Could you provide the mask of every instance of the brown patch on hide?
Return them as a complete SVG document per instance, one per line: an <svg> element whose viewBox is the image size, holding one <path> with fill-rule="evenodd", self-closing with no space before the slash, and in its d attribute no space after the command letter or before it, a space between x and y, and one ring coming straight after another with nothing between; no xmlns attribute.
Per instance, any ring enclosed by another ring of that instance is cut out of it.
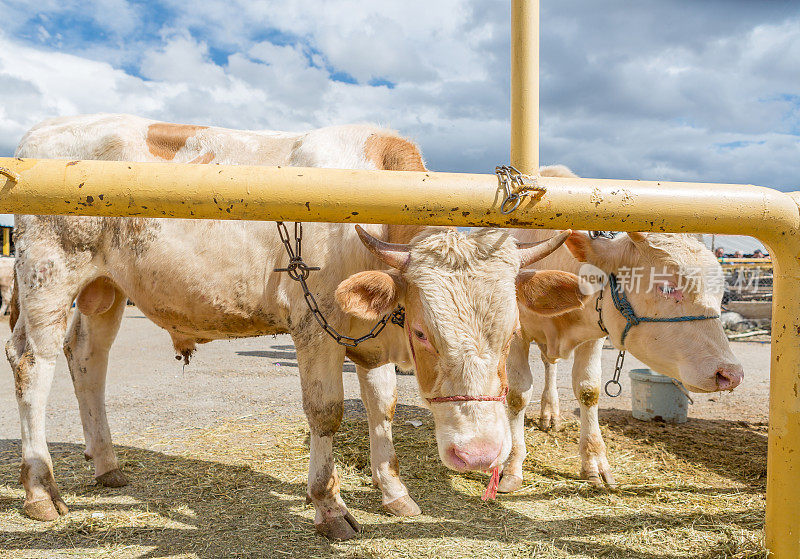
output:
<svg viewBox="0 0 800 559"><path fill-rule="evenodd" d="M105 313L111 308L114 303L116 295L116 288L109 278L104 277L100 277L93 280L82 289L76 300L76 305L79 311L85 315L97 315Z"/></svg>
<svg viewBox="0 0 800 559"><path fill-rule="evenodd" d="M365 143L365 157L375 165L378 170L416 171L427 171L418 148L413 142L397 136L377 134L371 134ZM427 227L418 225L401 225L389 224L388 229L388 235L387 242L402 244L407 244L418 234Z"/></svg>
<svg viewBox="0 0 800 559"><path fill-rule="evenodd" d="M393 277L385 272L377 271L365 271L353 275L341 282L335 291L335 299L344 312L365 320L376 320L392 310L397 305L398 295L398 289Z"/></svg>
<svg viewBox="0 0 800 559"><path fill-rule="evenodd" d="M506 363L510 349L511 344L516 334L518 333L514 332L509 338L501 350L501 356L498 365L497 373L501 386L501 390L508 386L506 367Z"/></svg>
<svg viewBox="0 0 800 559"><path fill-rule="evenodd" d="M9 306L9 323L12 333L19 318L19 295L17 286L18 282L15 280L13 283L13 287L12 294Z"/></svg>
<svg viewBox="0 0 800 559"><path fill-rule="evenodd" d="M399 467L399 462L397 457L394 453L390 459L388 464L388 468L389 474L396 478L400 478Z"/></svg>
<svg viewBox="0 0 800 559"><path fill-rule="evenodd" d="M339 430L343 415L343 402L333 402L320 406L308 401L313 399L304 393L303 398L303 407L307 417L311 431L315 435L321 437L331 437Z"/></svg>
<svg viewBox="0 0 800 559"><path fill-rule="evenodd" d="M199 131L208 128L207 126L186 125L169 123L154 123L149 126L147 131L146 142L149 152L153 155L162 159L169 160L173 160L178 151L184 147L188 139L193 136Z"/></svg>
<svg viewBox="0 0 800 559"><path fill-rule="evenodd" d="M432 395L434 389L438 384L438 356L433 340L428 339L435 351L432 352L424 348L417 342L416 337L412 332L409 340L416 367L416 376L422 394ZM422 304L416 287L411 286L408 291L406 299L406 328L412 328L418 317L423 317Z"/></svg>
<svg viewBox="0 0 800 559"><path fill-rule="evenodd" d="M413 142L398 136L381 134L372 134L366 139L364 150L365 157L375 165L378 170L426 171L427 170L417 147Z"/></svg>
<svg viewBox="0 0 800 559"><path fill-rule="evenodd" d="M386 363L386 362L383 356L383 352L377 349L369 349L347 348L346 351L346 356L357 365L366 369L373 369Z"/></svg>
<svg viewBox="0 0 800 559"><path fill-rule="evenodd" d="M387 420L391 423L393 420L396 408L397 400L397 393L396 389L393 395L391 405L387 408L385 416ZM394 460L397 461L395 456Z"/></svg>
<svg viewBox="0 0 800 559"><path fill-rule="evenodd" d="M31 370L35 365L35 358L33 353L29 350L22 355L14 369L15 389L18 400L22 398L25 391L30 386L31 378Z"/></svg>
<svg viewBox="0 0 800 559"><path fill-rule="evenodd" d="M310 484L309 493L313 500L320 501L335 497L339 492L340 488L340 484L337 472L335 470L333 459L331 458L321 468Z"/></svg>
<svg viewBox="0 0 800 559"><path fill-rule="evenodd" d="M588 388L582 388L579 393L579 400L581 404L587 407L591 407L596 406L599 400L599 387L590 387Z"/></svg>
<svg viewBox="0 0 800 559"><path fill-rule="evenodd" d="M514 414L519 413L525 406L525 402L521 394L515 391L509 391L507 395L507 404L510 411Z"/></svg>

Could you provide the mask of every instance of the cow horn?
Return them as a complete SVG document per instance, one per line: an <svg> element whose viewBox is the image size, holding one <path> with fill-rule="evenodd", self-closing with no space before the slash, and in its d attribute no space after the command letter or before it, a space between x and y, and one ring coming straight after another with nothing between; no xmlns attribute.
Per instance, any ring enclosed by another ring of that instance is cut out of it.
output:
<svg viewBox="0 0 800 559"><path fill-rule="evenodd" d="M378 239L367 233L361 226L355 225L356 231L360 239L368 250L383 262L388 265L401 271L407 267L410 256L410 250L408 245L402 244L389 243Z"/></svg>
<svg viewBox="0 0 800 559"><path fill-rule="evenodd" d="M572 233L571 229L567 229L547 240L535 243L517 243L522 268L544 258L561 246Z"/></svg>

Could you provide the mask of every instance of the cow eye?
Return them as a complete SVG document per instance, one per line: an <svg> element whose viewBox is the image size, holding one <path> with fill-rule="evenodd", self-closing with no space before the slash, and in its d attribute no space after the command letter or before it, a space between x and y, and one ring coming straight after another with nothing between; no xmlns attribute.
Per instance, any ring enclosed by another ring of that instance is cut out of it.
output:
<svg viewBox="0 0 800 559"><path fill-rule="evenodd" d="M427 339L426 335L422 332L418 330L414 329L414 333L417 338L421 341L426 341Z"/></svg>

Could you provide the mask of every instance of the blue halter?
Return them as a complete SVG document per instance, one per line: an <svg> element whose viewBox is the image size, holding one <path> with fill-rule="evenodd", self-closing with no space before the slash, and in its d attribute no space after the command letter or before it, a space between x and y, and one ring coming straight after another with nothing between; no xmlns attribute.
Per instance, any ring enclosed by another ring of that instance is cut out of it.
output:
<svg viewBox="0 0 800 559"><path fill-rule="evenodd" d="M629 331L632 327L644 322L678 322L717 319L720 315L708 316L686 316L663 318L643 317L637 316L635 312L618 282L616 277L613 273L609 275L609 285L614 306L626 320L626 325L621 336L621 346L624 347L624 343ZM601 328L608 334L602 320L602 311L599 303L596 308L601 312L599 323ZM602 298L602 290L598 302Z"/></svg>

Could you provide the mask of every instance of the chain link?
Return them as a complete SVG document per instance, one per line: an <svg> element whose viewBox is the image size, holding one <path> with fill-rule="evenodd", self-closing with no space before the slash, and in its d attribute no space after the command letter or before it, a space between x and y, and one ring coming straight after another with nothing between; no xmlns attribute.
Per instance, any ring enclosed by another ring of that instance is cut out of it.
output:
<svg viewBox="0 0 800 559"><path fill-rule="evenodd" d="M608 239L613 239L617 236L617 232L613 231L588 231L590 239L596 239L601 237Z"/></svg>
<svg viewBox="0 0 800 559"><path fill-rule="evenodd" d="M523 196L529 195L531 190L542 194L546 191L545 187L538 185L535 177L523 174L514 167L510 165L502 165L496 167L495 172L498 178L499 187L503 189L505 197L501 205L500 210L503 215L508 214L516 210L519 206Z"/></svg>
<svg viewBox="0 0 800 559"><path fill-rule="evenodd" d="M319 307L313 295L307 285L306 280L312 271L320 270L320 267L310 267L302 259L302 223L295 221L295 246L293 250L288 230L283 222L276 222L281 240L289 257L289 263L286 268L274 268L275 272L287 272L290 278L300 283L306 304L319 324L327 334L339 344L346 347L355 347L367 340L375 338L380 334L389 322L404 328L405 316L404 307L399 306L379 320L368 333L358 338L355 338L341 334L329 324Z"/></svg>
<svg viewBox="0 0 800 559"><path fill-rule="evenodd" d="M612 379L605 383L604 389L606 394L611 397L616 397L620 395L622 391L622 386L619 380L621 375L623 365L625 357L625 350L621 350L618 355L616 361L615 370ZM611 387L616 387L612 392Z"/></svg>

